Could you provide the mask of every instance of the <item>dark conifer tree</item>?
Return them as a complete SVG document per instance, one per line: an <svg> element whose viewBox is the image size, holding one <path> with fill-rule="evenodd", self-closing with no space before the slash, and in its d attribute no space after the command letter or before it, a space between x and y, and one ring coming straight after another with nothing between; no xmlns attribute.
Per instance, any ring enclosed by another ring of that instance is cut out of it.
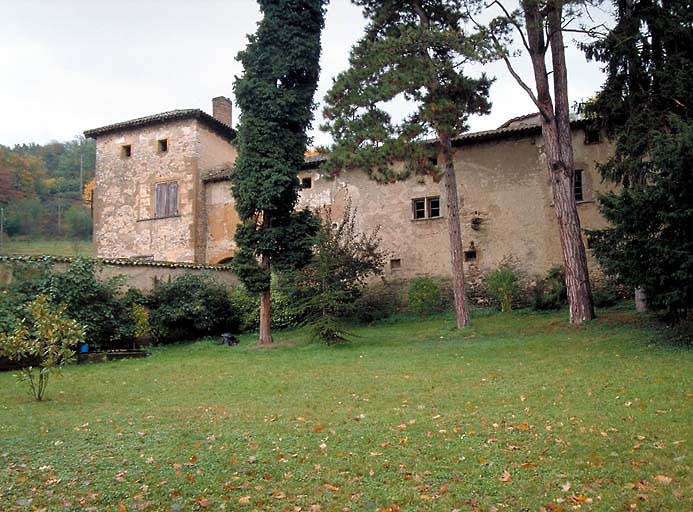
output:
<svg viewBox="0 0 693 512"><path fill-rule="evenodd" d="M303 162L308 139L306 132L313 118L313 98L319 77L320 36L324 23L323 0L258 0L264 18L259 22L257 32L249 37L249 45L237 56L244 68L243 76L236 80L234 88L237 103L242 112L238 134L238 156L232 178L235 206L242 221L235 236L240 250L234 260L234 268L248 290L261 295L259 344L272 342L270 328L270 269L285 270L298 267L308 261L311 255L312 239L320 224L308 211L295 212L299 186L297 174Z"/></svg>
<svg viewBox="0 0 693 512"><path fill-rule="evenodd" d="M665 312L671 320L681 319L693 306L693 11L690 0L615 0L616 24L607 36L585 47L588 56L606 64L607 80L595 100L586 107L587 113L593 116L595 124L606 132L615 144L615 155L599 169L604 177L623 186L622 191L601 197L601 211L614 228L591 233L593 250L606 272L622 283L644 289L651 307Z"/></svg>
<svg viewBox="0 0 693 512"><path fill-rule="evenodd" d="M334 173L343 168L362 168L376 181L389 182L408 177L412 172L430 174L443 179L445 185L454 295L458 329L466 326L470 320L464 287L462 242L460 227L458 197L452 147L453 138L468 129L467 122L470 115L489 113L488 93L492 80L483 75L477 79L464 75L464 63L484 60L488 52L480 35L465 32L462 0L419 0L399 1L353 0L354 4L361 6L369 22L364 37L352 48L349 69L338 76L326 98L325 116L327 123L323 128L331 133L335 141L328 166ZM393 123L386 110L387 103L398 97L403 97L411 102L413 112L399 124ZM406 162L403 169L392 165L399 160ZM442 170L434 163L437 156L441 156Z"/></svg>

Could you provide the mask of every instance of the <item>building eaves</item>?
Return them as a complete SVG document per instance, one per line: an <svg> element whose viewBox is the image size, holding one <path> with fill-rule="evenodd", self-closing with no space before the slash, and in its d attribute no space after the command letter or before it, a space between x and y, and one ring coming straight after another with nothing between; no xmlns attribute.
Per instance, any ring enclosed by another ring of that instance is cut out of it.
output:
<svg viewBox="0 0 693 512"><path fill-rule="evenodd" d="M538 125L521 125L516 127L509 127L493 130L474 132L462 134L454 138L452 142L452 146L457 146L472 145L477 143L530 136L542 135L542 128ZM590 122L585 119L571 121L570 125L572 129L585 127Z"/></svg>
<svg viewBox="0 0 693 512"><path fill-rule="evenodd" d="M225 181L229 180L233 171L233 168L225 167L223 168L213 169L202 173L202 181L206 183L211 183L216 182Z"/></svg>
<svg viewBox="0 0 693 512"><path fill-rule="evenodd" d="M538 125L521 125L517 126L501 128L493 130L466 133L453 138L452 143L455 147L472 145L480 143L541 135L543 129ZM208 183L229 180L233 169L231 168L217 169L208 171L203 177L203 181ZM311 170L319 168L322 163L327 161L328 157L323 154L316 154L314 155L306 156L301 170ZM585 119L571 120L571 128L582 128L588 125L589 121ZM537 114L533 114L513 119L517 120L531 117Z"/></svg>
<svg viewBox="0 0 693 512"><path fill-rule="evenodd" d="M219 135L229 140L233 140L237 134L234 129L218 120L200 109L186 109L182 110L175 110L135 119L88 130L84 132L85 137L94 139L105 134L175 121L189 119L195 119L203 123L209 128Z"/></svg>

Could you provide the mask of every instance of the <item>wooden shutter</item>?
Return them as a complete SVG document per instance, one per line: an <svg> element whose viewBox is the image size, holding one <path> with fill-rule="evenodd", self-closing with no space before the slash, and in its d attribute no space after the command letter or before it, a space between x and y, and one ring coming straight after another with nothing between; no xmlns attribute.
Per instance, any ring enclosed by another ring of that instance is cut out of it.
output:
<svg viewBox="0 0 693 512"><path fill-rule="evenodd" d="M170 182L165 182L156 184L155 189L155 217L159 218L164 217L173 216L178 214L178 182L174 181Z"/></svg>

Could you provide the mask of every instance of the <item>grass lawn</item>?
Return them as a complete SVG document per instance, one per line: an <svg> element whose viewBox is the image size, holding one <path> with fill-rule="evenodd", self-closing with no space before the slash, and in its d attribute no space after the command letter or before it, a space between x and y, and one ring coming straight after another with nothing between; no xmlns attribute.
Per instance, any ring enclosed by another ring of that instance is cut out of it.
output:
<svg viewBox="0 0 693 512"><path fill-rule="evenodd" d="M3 245L3 250L0 254L7 255L42 255L65 256L93 256L92 242L81 240L14 240L12 241L4 240Z"/></svg>
<svg viewBox="0 0 693 512"><path fill-rule="evenodd" d="M693 511L693 485L690 475L693 429L692 352L650 342L658 335L638 315L613 309L588 325L574 328L565 322L565 314L478 315L470 329L456 333L452 317L394 322L355 330L359 337L351 346L331 348L305 342L302 331L279 332L277 348L257 350L249 336L237 347L216 346L209 341L156 349L148 359L70 367L48 387L49 402L35 403L9 373L0 374L0 510L88 510L121 512L135 510L413 511L626 510Z"/></svg>

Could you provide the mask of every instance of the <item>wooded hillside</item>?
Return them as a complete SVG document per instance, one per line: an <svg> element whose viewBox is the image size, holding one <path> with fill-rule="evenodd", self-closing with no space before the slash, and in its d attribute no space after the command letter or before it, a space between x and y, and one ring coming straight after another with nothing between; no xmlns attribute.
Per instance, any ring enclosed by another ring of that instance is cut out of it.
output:
<svg viewBox="0 0 693 512"><path fill-rule="evenodd" d="M91 235L91 215L90 192L84 193L85 187L94 177L95 157L95 142L80 136L69 142L52 142L45 145L25 144L10 148L0 145L0 208L4 209L3 236L22 239L37 238L62 238L89 239Z"/></svg>

